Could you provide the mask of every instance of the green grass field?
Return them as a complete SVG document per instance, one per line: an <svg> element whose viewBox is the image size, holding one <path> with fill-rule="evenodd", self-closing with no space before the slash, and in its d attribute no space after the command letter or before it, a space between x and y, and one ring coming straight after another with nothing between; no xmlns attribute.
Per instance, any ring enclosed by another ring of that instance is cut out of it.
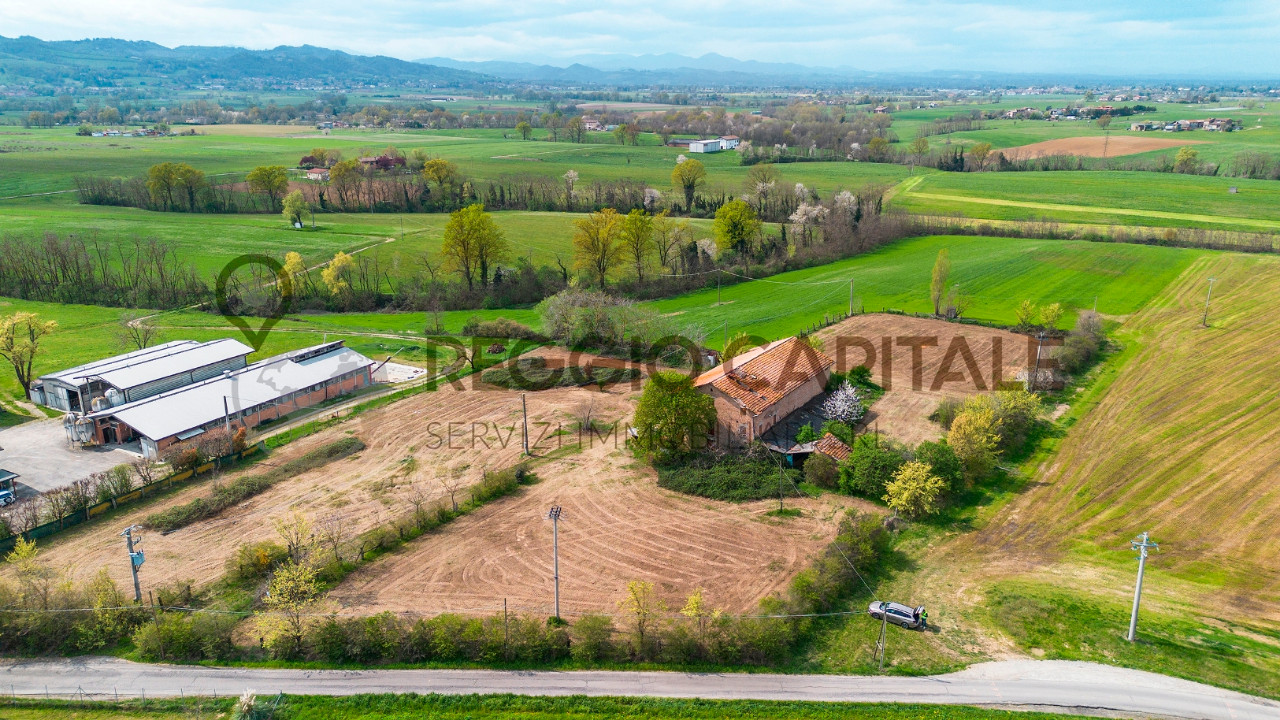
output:
<svg viewBox="0 0 1280 720"><path fill-rule="evenodd" d="M566 697L524 697L509 695L412 695L284 696L273 717L277 720L402 720L428 718L443 720L479 720L517 718L528 720L569 720L599 718L643 718L657 720L715 720L740 716L770 720L830 720L836 718L856 720L1073 720L1080 716L954 706L882 704L690 700L570 696ZM233 701L226 699L191 698L111 703L47 701L19 701L0 705L0 716L7 720L180 720L210 717L226 717ZM261 694L258 701L270 706L277 698Z"/></svg>
<svg viewBox="0 0 1280 720"><path fill-rule="evenodd" d="M925 177L894 198L893 205L910 212L936 215L959 214L968 217L1008 220L1050 220L1109 224L1173 226L1265 232L1280 230L1280 182L1275 181L1138 172L1083 171L1077 172L963 173L938 173ZM1238 193L1229 193L1230 187L1238 187Z"/></svg>

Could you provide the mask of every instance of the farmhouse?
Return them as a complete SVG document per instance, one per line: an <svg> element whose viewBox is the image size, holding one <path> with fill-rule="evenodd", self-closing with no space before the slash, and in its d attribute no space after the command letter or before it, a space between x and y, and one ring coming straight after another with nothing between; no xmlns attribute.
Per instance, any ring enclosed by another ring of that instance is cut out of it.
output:
<svg viewBox="0 0 1280 720"><path fill-rule="evenodd" d="M799 337L790 337L743 353L700 375L693 383L697 389L713 398L717 414L717 436L722 444L746 444L759 439L778 422L823 392L834 361Z"/></svg>
<svg viewBox="0 0 1280 720"><path fill-rule="evenodd" d="M139 438L144 456L154 458L173 443L190 439L220 426L252 428L264 422L282 417L295 410L315 405L371 385L373 360L344 346L343 341L335 341L272 357L234 370L228 370L202 381L139 400L89 413L78 427L80 434L89 433L96 442L122 442Z"/></svg>
<svg viewBox="0 0 1280 720"><path fill-rule="evenodd" d="M317 168L306 171L306 176L307 180L325 182L329 180L329 169Z"/></svg>
<svg viewBox="0 0 1280 720"><path fill-rule="evenodd" d="M37 403L65 412L82 412L123 405L218 375L225 371L244 368L252 348L234 339L222 339L201 343L190 340L180 340L120 355L42 376L33 385L33 398Z"/></svg>

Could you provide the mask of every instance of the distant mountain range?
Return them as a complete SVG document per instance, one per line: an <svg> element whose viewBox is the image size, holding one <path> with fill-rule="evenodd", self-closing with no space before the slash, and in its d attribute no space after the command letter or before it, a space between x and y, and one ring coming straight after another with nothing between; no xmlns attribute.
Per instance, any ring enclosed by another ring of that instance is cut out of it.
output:
<svg viewBox="0 0 1280 720"><path fill-rule="evenodd" d="M94 39L75 41L45 41L29 36L8 39L0 35L0 85L62 85L68 81L86 86L175 86L190 87L206 84L220 84L230 87L251 87L263 84L311 82L321 85L346 86L365 84L466 87L491 83L494 78L463 69L440 67L382 56L363 56L311 46L282 46L268 50L248 50L233 47L185 46L170 48L152 42L111 39Z"/></svg>

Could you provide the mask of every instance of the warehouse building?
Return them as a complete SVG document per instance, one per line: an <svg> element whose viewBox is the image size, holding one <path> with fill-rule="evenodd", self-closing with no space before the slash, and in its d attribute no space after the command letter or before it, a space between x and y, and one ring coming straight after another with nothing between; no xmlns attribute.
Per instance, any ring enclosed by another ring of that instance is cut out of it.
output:
<svg viewBox="0 0 1280 720"><path fill-rule="evenodd" d="M194 438L214 428L252 428L290 413L352 392L371 384L374 361L344 346L343 341L335 341L283 354L232 370L228 369L213 377L134 401L88 413L79 432L88 435L96 442L124 442L139 439L144 457L157 458L169 445Z"/></svg>
<svg viewBox="0 0 1280 720"><path fill-rule="evenodd" d="M202 343L190 340L179 340L113 357L42 376L32 386L32 398L39 404L67 412L81 413L100 410L133 402L222 374L226 371L244 368L253 349L235 339L221 339Z"/></svg>

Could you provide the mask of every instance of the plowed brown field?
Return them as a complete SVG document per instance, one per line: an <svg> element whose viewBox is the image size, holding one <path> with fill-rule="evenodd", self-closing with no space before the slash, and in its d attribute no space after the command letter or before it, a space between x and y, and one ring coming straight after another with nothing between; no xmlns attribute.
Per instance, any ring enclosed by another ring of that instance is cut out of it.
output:
<svg viewBox="0 0 1280 720"><path fill-rule="evenodd" d="M437 478L455 474L470 485L487 469L499 469L515 464L521 453L519 393L473 389L471 379L465 379L461 389L447 386L382 407L285 446L260 464L275 465L350 433L366 442L366 451L287 480L234 508L166 535L144 532L147 561L142 570L144 589L180 580L202 585L221 577L226 561L241 543L278 539L273 522L297 511L317 522L333 516L341 519L350 533L359 533L407 512L407 499L415 490L432 499L444 495ZM108 523L91 523L40 542L41 558L80 581L105 566L122 587L132 583L120 530L158 510L209 494L212 479L203 481L162 500L139 507ZM593 397L601 417L616 418L631 410L623 394L573 388L528 394L531 441L550 451L562 440L551 435L559 424L569 424L572 408ZM415 456L417 469L404 474L404 459ZM229 473L216 481L225 482L236 476Z"/></svg>
<svg viewBox="0 0 1280 720"><path fill-rule="evenodd" d="M1037 341L1027 336L990 328L894 314L866 314L853 317L815 333L824 342L824 351L835 360L837 369L843 372L854 366L869 365L875 382L886 388L886 392L867 415L867 426L905 443L913 444L938 437L943 430L929 418L944 397L960 397L993 389L997 380L1010 381L1034 359ZM966 360L966 351L973 362L972 368ZM919 360L912 345L918 345ZM999 363L995 360L998 347Z"/></svg>
<svg viewBox="0 0 1280 720"><path fill-rule="evenodd" d="M840 508L857 501L829 494L820 499L787 499L787 506L804 508L804 517L776 519L763 514L777 507L776 500L737 504L687 496L657 488L655 472L609 441L536 468L541 482L483 508L356 572L328 595L347 612L361 614L385 611L430 614L449 611L486 614L502 611L504 597L510 610L551 615L553 598L552 523L544 515L553 504L563 507L559 536L562 616L615 611L629 580L653 581L659 594L677 607L695 588L705 588L705 598L714 606L732 612L753 611L759 599L784 586L832 536Z"/></svg>
<svg viewBox="0 0 1280 720"><path fill-rule="evenodd" d="M1054 155L1072 155L1088 157L1112 157L1147 152L1204 143L1204 140L1189 140L1178 137L1145 135L1139 136L1131 136L1119 135L1108 138L1095 136L1061 138L1000 150L1009 160L1023 160Z"/></svg>

